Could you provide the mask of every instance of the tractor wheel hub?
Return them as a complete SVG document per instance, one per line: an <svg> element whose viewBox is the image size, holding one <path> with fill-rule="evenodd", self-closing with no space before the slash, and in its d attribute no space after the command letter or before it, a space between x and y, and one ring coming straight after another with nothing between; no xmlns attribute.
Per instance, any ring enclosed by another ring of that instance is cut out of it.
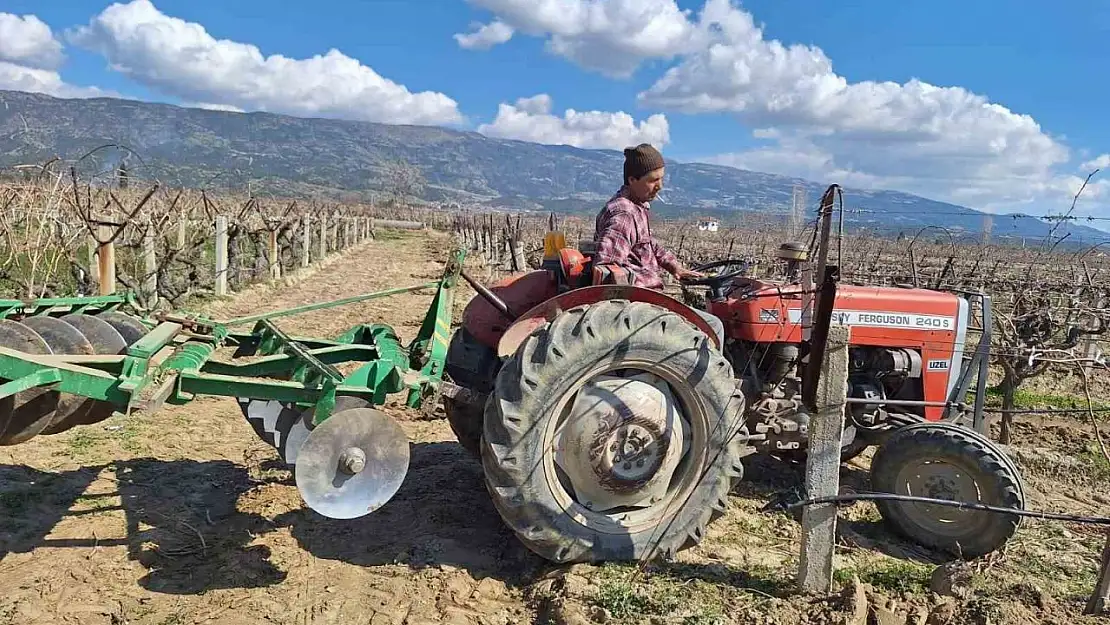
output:
<svg viewBox="0 0 1110 625"><path fill-rule="evenodd" d="M566 474L578 502L587 508L599 512L618 507L638 507L651 505L665 497L673 473L688 444L689 431L666 384L654 376L645 374L630 378L603 376L585 385L574 400L558 438L555 462Z"/></svg>
<svg viewBox="0 0 1110 625"><path fill-rule="evenodd" d="M654 423L647 424L639 423L633 418L625 420L602 441L603 449L592 465L596 475L611 478L618 489L624 485L635 485L646 481L658 468L663 458L667 441L660 441Z"/></svg>

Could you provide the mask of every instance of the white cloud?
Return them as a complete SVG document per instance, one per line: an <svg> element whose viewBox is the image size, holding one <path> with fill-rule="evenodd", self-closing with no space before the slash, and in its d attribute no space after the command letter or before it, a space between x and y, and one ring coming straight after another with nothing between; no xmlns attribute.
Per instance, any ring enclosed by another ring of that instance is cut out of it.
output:
<svg viewBox="0 0 1110 625"><path fill-rule="evenodd" d="M620 149L645 142L660 146L669 142L669 127L665 115L655 114L637 123L633 117L625 112L579 111L567 109L562 117L552 114L552 100L547 94L540 94L532 97L519 99L513 104L502 103L493 122L479 127L478 132L494 137L514 139L554 145L568 145L584 148Z"/></svg>
<svg viewBox="0 0 1110 625"><path fill-rule="evenodd" d="M149 0L133 0L127 4L113 3L84 26L69 33L70 42L105 55L112 68L139 82L185 100L248 110L260 110L304 116L318 116L392 123L421 124L450 124L464 121L455 101L442 93L427 91L414 93L402 85L381 76L371 68L335 49L306 59L294 59L278 54L264 56L256 46L211 36L202 25L162 14Z"/></svg>
<svg viewBox="0 0 1110 625"><path fill-rule="evenodd" d="M58 73L54 71L32 68L0 61L0 89L17 91L34 92L64 98L82 98L114 95L113 93L94 87L81 87L72 85L63 81Z"/></svg>
<svg viewBox="0 0 1110 625"><path fill-rule="evenodd" d="M18 16L13 14L0 12L0 61L35 69L52 70L60 66L64 59L61 43L55 39L49 26L33 15Z"/></svg>
<svg viewBox="0 0 1110 625"><path fill-rule="evenodd" d="M214 111L244 113L244 110L236 106L221 104L215 104L203 102L185 102L180 105L189 108L195 108Z"/></svg>
<svg viewBox="0 0 1110 625"><path fill-rule="evenodd" d="M468 49L485 50L506 42L512 38L514 31L512 27L499 20L482 25L475 25L476 30L470 33L461 33L453 35L461 48Z"/></svg>
<svg viewBox="0 0 1110 625"><path fill-rule="evenodd" d="M693 50L698 37L695 26L687 19L688 12L681 10L673 0L468 0L471 4L490 11L503 23L524 34L547 38L546 44L549 51L571 59L582 66L615 77L625 77L631 74L645 58L671 58L676 54Z"/></svg>
<svg viewBox="0 0 1110 625"><path fill-rule="evenodd" d="M48 25L33 15L18 16L13 14L0 12L0 89L41 93L58 97L74 98L110 95L109 93L94 87L80 87L66 83L56 70L64 60L63 48Z"/></svg>
<svg viewBox="0 0 1110 625"><path fill-rule="evenodd" d="M838 160L836 155L820 147L805 137L791 135L775 144L739 152L708 156L697 160L751 170L799 177L817 181L865 189L889 189L898 190L991 212L1026 212L1034 214L1057 214L1065 211L1086 177L1052 172L1042 176L1025 179L1008 172L1004 165L986 169L997 173L993 178L989 173L961 177L946 170L908 169L902 172L879 174L857 166L848 158ZM1096 178L1087 185L1077 204L1076 215L1089 215L1105 212L1110 201L1110 183Z"/></svg>
<svg viewBox="0 0 1110 625"><path fill-rule="evenodd" d="M1080 169L1089 172L1095 169L1099 169L1102 170L1110 167L1110 154L1103 154L1089 161L1087 161L1080 165Z"/></svg>
<svg viewBox="0 0 1110 625"><path fill-rule="evenodd" d="M699 51L685 56L637 97L642 105L691 113L732 113L769 144L745 153L726 155L723 159L755 169L874 188L894 188L989 210L1024 210L1032 206L1061 205L1077 187L1074 177L1060 171L1070 160L1069 149L1044 131L1031 116L1016 113L962 87L939 87L914 79L904 83L868 81L851 83L833 70L832 61L816 46L790 45L766 38L751 16L725 0L707 0L697 25L705 38Z"/></svg>
<svg viewBox="0 0 1110 625"><path fill-rule="evenodd" d="M750 14L729 0L707 0L697 13L681 10L674 0L468 0L524 34L546 38L549 48L583 67L615 76L628 76L645 61L677 59L654 83L637 95L640 105L667 112L733 114L764 145L749 151L704 159L765 171L874 188L895 188L990 210L1030 210L1067 205L1077 186L1069 148L1040 127L1031 116L1020 114L960 87L938 87L916 79L901 83L877 81L850 82L834 71L832 61L817 46L789 44L767 38Z"/></svg>

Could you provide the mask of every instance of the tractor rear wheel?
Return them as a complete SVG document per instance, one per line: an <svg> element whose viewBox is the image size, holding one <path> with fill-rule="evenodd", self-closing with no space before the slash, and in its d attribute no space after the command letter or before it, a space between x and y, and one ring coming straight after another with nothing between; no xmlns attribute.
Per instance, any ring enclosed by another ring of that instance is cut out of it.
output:
<svg viewBox="0 0 1110 625"><path fill-rule="evenodd" d="M978 503L1004 508L1023 509L1025 503L1024 490L1016 465L990 440L969 429L947 423L927 422L903 427L894 431L875 453L871 466L871 484L879 492ZM1001 547L1016 533L1021 516L974 510L963 510L949 506L887 500L878 500L876 504L885 522L901 535L924 546L949 552L967 559L981 557Z"/></svg>
<svg viewBox="0 0 1110 625"><path fill-rule="evenodd" d="M462 326L453 336L448 351L445 366L445 370L451 381L476 393L484 395L492 391L497 371L499 360L494 350L480 343L466 328ZM443 402L448 422L461 446L476 457L480 457L479 443L482 435L483 407L458 401L444 396Z"/></svg>
<svg viewBox="0 0 1110 625"><path fill-rule="evenodd" d="M731 483L742 476L741 458L752 452L744 422L745 400L734 379L732 367L699 329L679 315L645 303L611 300L569 309L527 339L501 369L486 409L481 447L486 486L501 517L530 550L554 562L629 561L668 557L701 541L708 524L724 512Z"/></svg>

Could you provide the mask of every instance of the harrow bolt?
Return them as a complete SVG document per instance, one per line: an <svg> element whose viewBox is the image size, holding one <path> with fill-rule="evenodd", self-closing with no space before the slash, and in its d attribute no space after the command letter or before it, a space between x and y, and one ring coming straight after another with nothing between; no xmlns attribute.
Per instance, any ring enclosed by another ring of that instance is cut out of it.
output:
<svg viewBox="0 0 1110 625"><path fill-rule="evenodd" d="M365 468L366 460L365 453L360 448L352 447L344 451L341 455L339 461L339 465L342 470L349 474L356 474L360 472Z"/></svg>

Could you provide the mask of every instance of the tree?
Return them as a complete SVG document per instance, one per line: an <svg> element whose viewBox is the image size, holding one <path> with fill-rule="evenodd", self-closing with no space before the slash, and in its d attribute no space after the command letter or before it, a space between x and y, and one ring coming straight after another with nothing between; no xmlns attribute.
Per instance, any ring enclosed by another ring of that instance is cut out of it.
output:
<svg viewBox="0 0 1110 625"><path fill-rule="evenodd" d="M385 188L389 200L394 206L407 205L410 198L421 196L426 186L426 180L420 168L402 159L402 160L391 163L386 167Z"/></svg>

